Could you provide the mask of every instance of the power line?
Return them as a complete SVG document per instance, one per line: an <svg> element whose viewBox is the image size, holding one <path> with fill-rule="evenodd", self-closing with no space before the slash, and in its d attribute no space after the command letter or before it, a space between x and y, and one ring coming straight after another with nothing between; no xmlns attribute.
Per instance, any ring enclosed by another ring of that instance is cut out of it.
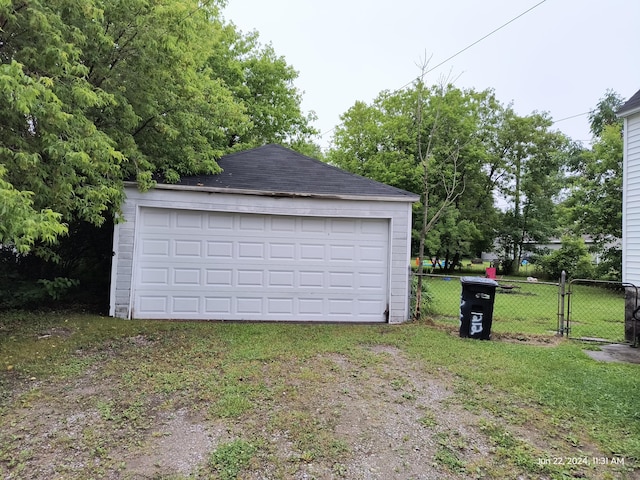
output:
<svg viewBox="0 0 640 480"><path fill-rule="evenodd" d="M490 32L444 60L435 66L421 74L421 79L427 74L440 67L451 60L479 43L499 31L536 8L546 2L546 0L541 0L541 1L508 21ZM320 134L321 139L325 135L333 131L337 128L335 126L329 130ZM403 89L412 84L414 80L412 80L396 90L396 92Z"/></svg>
<svg viewBox="0 0 640 480"><path fill-rule="evenodd" d="M592 112L582 112L584 113L577 114L559 119L554 121L553 124L558 123L567 120L579 117L590 114Z"/></svg>

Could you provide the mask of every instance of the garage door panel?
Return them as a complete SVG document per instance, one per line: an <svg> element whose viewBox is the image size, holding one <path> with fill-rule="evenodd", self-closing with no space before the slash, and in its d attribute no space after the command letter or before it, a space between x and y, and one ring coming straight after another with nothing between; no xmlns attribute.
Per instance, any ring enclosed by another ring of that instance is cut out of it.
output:
<svg viewBox="0 0 640 480"><path fill-rule="evenodd" d="M141 255L146 256L157 256L168 257L170 252L170 244L169 240L143 239L141 249Z"/></svg>
<svg viewBox="0 0 640 480"><path fill-rule="evenodd" d="M233 269L206 269L206 277L205 285L214 287L219 286L233 286Z"/></svg>
<svg viewBox="0 0 640 480"><path fill-rule="evenodd" d="M200 313L200 296L171 296L172 304L171 313L178 314L185 313L192 314L196 314Z"/></svg>
<svg viewBox="0 0 640 480"><path fill-rule="evenodd" d="M303 298L298 298L299 313L304 316L313 316L321 318L324 312L324 302L322 299L314 298Z"/></svg>
<svg viewBox="0 0 640 480"><path fill-rule="evenodd" d="M324 261L326 256L325 251L325 245L321 244L305 243L301 243L299 247L300 251L299 259L303 261L307 260L318 261Z"/></svg>
<svg viewBox="0 0 640 480"><path fill-rule="evenodd" d="M150 208L141 210L142 221L134 298L135 316L153 318L280 320L384 321L388 292L388 220L341 218L291 217L287 216L206 212L157 211Z"/></svg>
<svg viewBox="0 0 640 480"><path fill-rule="evenodd" d="M362 246L359 250L359 261L364 262L370 262L376 264L380 264L386 261L385 257L386 253L386 249L384 245L376 245L374 246Z"/></svg>
<svg viewBox="0 0 640 480"><path fill-rule="evenodd" d="M138 297L136 312L143 315L150 314L164 313L167 311L168 301L168 297L165 295L161 296L157 295L142 295Z"/></svg>
<svg viewBox="0 0 640 480"><path fill-rule="evenodd" d="M204 300L205 300L205 304L204 313L213 316L213 318L217 318L219 316L230 316L232 313L232 298L229 296L223 296L211 297L207 296Z"/></svg>
<svg viewBox="0 0 640 480"><path fill-rule="evenodd" d="M177 211L175 217L175 227L182 229L194 229L201 230L203 226L203 215L199 212L181 211Z"/></svg>
<svg viewBox="0 0 640 480"><path fill-rule="evenodd" d="M346 261L353 262L354 259L356 259L356 249L354 245L331 245L329 249L329 261Z"/></svg>
<svg viewBox="0 0 640 480"><path fill-rule="evenodd" d="M237 269L237 280L236 285L240 287L255 287L264 288L264 272L261 270Z"/></svg>
<svg viewBox="0 0 640 480"><path fill-rule="evenodd" d="M301 232L312 233L326 233L325 220L326 219L320 218L307 217L309 218L302 218L301 221L301 229L300 227Z"/></svg>
<svg viewBox="0 0 640 480"><path fill-rule="evenodd" d="M296 217L287 217L277 216L270 218L270 222L271 232L274 233L282 232L286 233L295 232L296 228Z"/></svg>
<svg viewBox="0 0 640 480"><path fill-rule="evenodd" d="M264 243L256 242L248 242L240 241L237 246L238 246L237 256L238 260L248 259L252 260L259 259L264 259L265 255L265 247Z"/></svg>
<svg viewBox="0 0 640 480"><path fill-rule="evenodd" d="M171 226L172 211L168 210L156 209L152 210L148 209L142 219L142 224L147 230L154 227L158 227L167 228Z"/></svg>
<svg viewBox="0 0 640 480"><path fill-rule="evenodd" d="M360 314L366 314L373 315L380 311L380 308L386 308L386 305L384 305L378 300L358 300L358 310Z"/></svg>
<svg viewBox="0 0 640 480"><path fill-rule="evenodd" d="M356 232L356 226L358 225L349 219L331 219L330 222L330 232L339 234L344 233L352 234Z"/></svg>
<svg viewBox="0 0 640 480"><path fill-rule="evenodd" d="M168 285L169 273L169 268L152 268L141 268L141 276L140 280L143 285Z"/></svg>
<svg viewBox="0 0 640 480"><path fill-rule="evenodd" d="M298 272L299 281L298 285L301 287L312 288L320 289L325 287L325 271L320 271L306 270Z"/></svg>
<svg viewBox="0 0 640 480"><path fill-rule="evenodd" d="M247 314L250 315L259 315L263 313L263 297L250 297L240 296L235 298L235 312L239 315Z"/></svg>
<svg viewBox="0 0 640 480"><path fill-rule="evenodd" d="M331 288L344 288L353 289L355 286L354 277L355 277L354 273L350 272L330 272L328 277L329 282L328 286Z"/></svg>
<svg viewBox="0 0 640 480"><path fill-rule="evenodd" d="M296 245L293 243L276 243L270 242L268 245L268 256L269 260L276 260L280 261L285 260L296 260Z"/></svg>
<svg viewBox="0 0 640 480"><path fill-rule="evenodd" d="M232 241L212 240L207 242L207 257L218 258L233 258L233 245L234 245Z"/></svg>
<svg viewBox="0 0 640 480"><path fill-rule="evenodd" d="M295 314L294 305L294 298L267 298L267 314L274 315L282 315L291 316Z"/></svg>
<svg viewBox="0 0 640 480"><path fill-rule="evenodd" d="M173 285L178 285L201 286L201 270L193 268L194 269L184 268L177 268L173 270Z"/></svg>
<svg viewBox="0 0 640 480"><path fill-rule="evenodd" d="M383 274L377 273L358 273L358 288L363 289L370 289L378 291L384 288L386 283L386 279Z"/></svg>
<svg viewBox="0 0 640 480"><path fill-rule="evenodd" d="M207 215L207 228L212 231L218 231L225 232L232 231L234 226L234 221L235 215L228 213L211 213Z"/></svg>
<svg viewBox="0 0 640 480"><path fill-rule="evenodd" d="M295 281L296 275L293 270L271 270L267 272L267 276L268 280L267 285L269 287L295 287Z"/></svg>
<svg viewBox="0 0 640 480"><path fill-rule="evenodd" d="M173 255L176 257L191 257L202 258L202 241L186 240L175 240L174 245Z"/></svg>
<svg viewBox="0 0 640 480"><path fill-rule="evenodd" d="M355 300L351 299L339 298L329 298L327 304L328 302L328 315L333 317L337 316L342 317L352 315L355 311Z"/></svg>
<svg viewBox="0 0 640 480"><path fill-rule="evenodd" d="M251 231L252 233L265 231L265 225L266 217L257 215L247 215L239 217L238 228L241 231Z"/></svg>

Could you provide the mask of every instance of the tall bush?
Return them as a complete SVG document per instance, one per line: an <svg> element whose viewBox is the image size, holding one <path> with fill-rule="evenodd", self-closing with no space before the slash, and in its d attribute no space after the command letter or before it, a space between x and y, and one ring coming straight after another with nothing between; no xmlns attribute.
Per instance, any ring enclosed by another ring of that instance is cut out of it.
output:
<svg viewBox="0 0 640 480"><path fill-rule="evenodd" d="M594 278L595 274L595 269L592 263L592 259L584 241L581 237L563 236L560 249L552 252L539 258L538 262L543 273L547 277L551 279L559 279L563 270L565 270L569 278Z"/></svg>

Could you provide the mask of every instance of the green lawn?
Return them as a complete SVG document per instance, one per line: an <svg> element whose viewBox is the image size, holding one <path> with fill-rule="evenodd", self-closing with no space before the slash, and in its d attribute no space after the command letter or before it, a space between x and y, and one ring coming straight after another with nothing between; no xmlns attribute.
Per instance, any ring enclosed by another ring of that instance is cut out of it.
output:
<svg viewBox="0 0 640 480"><path fill-rule="evenodd" d="M153 478L241 478L268 465L273 478L289 478L314 464L333 469L335 478L349 478L349 464L360 456L340 432L340 402L326 410L318 398L356 398L356 392L382 379L408 408L423 394L421 383L407 373L412 370L446 385L451 395L444 404L492 419L479 421L474 432L493 447L478 460L468 460L475 453L461 439L442 429L442 420L430 404L418 405L423 412L407 432L407 440L418 427L432 429L439 448L427 464L447 475L465 474L466 478L570 478L574 475L597 479L632 478L640 458L640 397L638 393L640 365L596 363L582 351L583 345L566 340L547 345L461 339L445 329L414 322L398 326L264 324L130 321L70 313L45 314L15 313L0 315L0 474L14 478L46 478L34 475L41 461L60 463L58 478L105 478L125 469L118 456L144 448L147 439L163 435L153 420L160 412L186 412L228 432L241 432L241 438L231 438L211 451L196 473ZM46 441L57 457L46 458L35 432L63 408L92 413L94 420L73 437L61 430L49 432ZM294 456L283 460L274 449L274 432L286 432ZM375 355L376 348L397 349L409 362L387 369L388 355ZM556 465L544 463L555 458L580 458L588 455L591 465ZM624 465L593 465L593 453L608 459L624 459ZM67 456L79 462L78 470L64 470ZM355 366L345 378L340 361ZM74 398L71 392L86 392L86 397ZM378 394L371 390L372 403ZM448 286L458 282L440 282Z"/></svg>

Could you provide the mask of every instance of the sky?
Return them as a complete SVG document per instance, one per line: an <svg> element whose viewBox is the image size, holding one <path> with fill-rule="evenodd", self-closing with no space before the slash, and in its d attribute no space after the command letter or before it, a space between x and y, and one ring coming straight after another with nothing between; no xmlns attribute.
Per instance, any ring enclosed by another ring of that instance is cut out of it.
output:
<svg viewBox="0 0 640 480"><path fill-rule="evenodd" d="M257 31L262 44L271 43L277 55L281 56L300 74L295 84L302 94L304 112L314 111L318 117L314 125L323 135L315 140L325 149L329 147L334 129L340 122L340 116L358 101L370 103L384 90L394 91L407 85L420 75L420 66L427 58L431 69L467 47L465 51L427 74L426 84L438 84L443 78L451 79L458 88L493 89L498 100L505 104L512 103L517 114L526 115L536 111L547 112L555 122L554 127L588 147L591 138L587 114L610 88L628 100L640 87L640 1L634 0L267 0L229 0L222 16L244 32ZM512 20L508 25L482 40L486 35Z"/></svg>

